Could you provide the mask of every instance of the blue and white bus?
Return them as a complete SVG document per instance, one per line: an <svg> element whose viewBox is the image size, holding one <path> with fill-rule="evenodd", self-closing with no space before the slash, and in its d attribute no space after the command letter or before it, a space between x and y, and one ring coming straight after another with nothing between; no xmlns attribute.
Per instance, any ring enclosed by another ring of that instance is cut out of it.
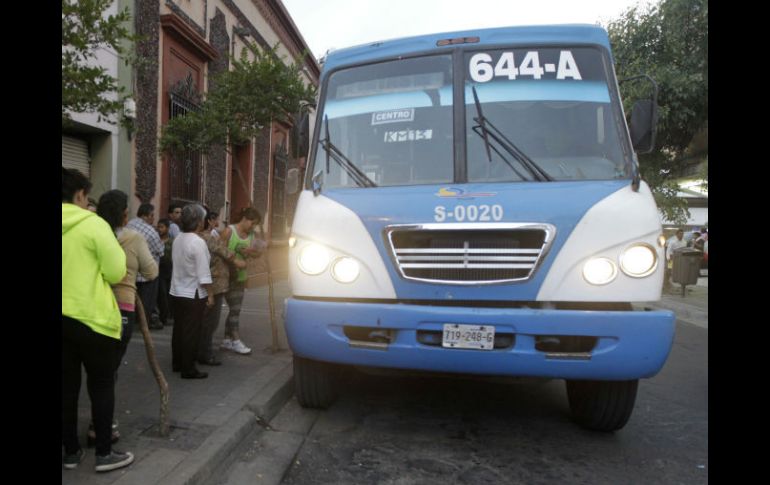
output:
<svg viewBox="0 0 770 485"><path fill-rule="evenodd" d="M289 246L290 298L286 300L285 325L294 360L295 394L305 407L327 407L335 397L334 375L340 366L364 366L496 376L529 376L565 379L572 416L581 426L609 432L624 427L633 409L639 379L655 376L666 361L674 336L674 315L669 311L634 310L632 303L659 300L664 272L660 218L649 187L640 178L635 150L654 139L654 102L634 108L629 129L622 106L607 33L599 26L569 25L500 28L429 35L380 42L329 52L323 67L319 102L306 179L298 201Z"/></svg>

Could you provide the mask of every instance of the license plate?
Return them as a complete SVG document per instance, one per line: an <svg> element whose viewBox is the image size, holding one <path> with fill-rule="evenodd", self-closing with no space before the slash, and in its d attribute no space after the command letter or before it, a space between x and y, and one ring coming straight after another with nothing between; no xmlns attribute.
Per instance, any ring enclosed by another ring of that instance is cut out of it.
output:
<svg viewBox="0 0 770 485"><path fill-rule="evenodd" d="M454 348L484 350L493 350L494 344L495 326L489 325L443 324L443 332L442 347L449 348Z"/></svg>

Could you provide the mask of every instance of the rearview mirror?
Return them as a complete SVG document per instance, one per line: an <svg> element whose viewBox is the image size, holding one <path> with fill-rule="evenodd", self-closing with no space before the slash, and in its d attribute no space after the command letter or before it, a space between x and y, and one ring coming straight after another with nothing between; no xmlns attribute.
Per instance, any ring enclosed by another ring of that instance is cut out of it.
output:
<svg viewBox="0 0 770 485"><path fill-rule="evenodd" d="M299 168L292 168L288 169L285 182L285 191L288 195L292 195L296 193L299 189Z"/></svg>
<svg viewBox="0 0 770 485"><path fill-rule="evenodd" d="M655 139L657 119L657 108L651 99L644 99L635 101L632 109L629 129L632 143L635 151L640 154L649 153L653 151L655 143Z"/></svg>
<svg viewBox="0 0 770 485"><path fill-rule="evenodd" d="M618 81L619 84L629 81L646 80L650 82L652 87L652 94L651 98L638 99L634 104L630 113L629 130L633 148L638 154L643 154L652 152L654 148L658 113L657 99L658 93L658 87L654 80L648 75L641 75L623 79Z"/></svg>
<svg viewBox="0 0 770 485"><path fill-rule="evenodd" d="M300 158L308 155L310 130L309 123L309 115L306 111L294 116L294 124L292 128L292 134L291 138L292 142L292 156L295 158Z"/></svg>

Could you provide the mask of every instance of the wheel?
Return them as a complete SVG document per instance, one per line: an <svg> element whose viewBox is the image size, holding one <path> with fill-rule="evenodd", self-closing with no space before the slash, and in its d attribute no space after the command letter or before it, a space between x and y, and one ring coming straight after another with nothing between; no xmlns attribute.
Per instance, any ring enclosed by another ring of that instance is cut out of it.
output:
<svg viewBox="0 0 770 485"><path fill-rule="evenodd" d="M616 381L566 380L566 386L569 403L573 419L583 427L596 431L611 432L621 429L627 422L631 415L634 406L639 380Z"/></svg>
<svg viewBox="0 0 770 485"><path fill-rule="evenodd" d="M336 396L334 381L334 366L328 363L316 361L294 356L293 361L294 382L295 394L301 406L307 408L320 408L325 409L332 403Z"/></svg>

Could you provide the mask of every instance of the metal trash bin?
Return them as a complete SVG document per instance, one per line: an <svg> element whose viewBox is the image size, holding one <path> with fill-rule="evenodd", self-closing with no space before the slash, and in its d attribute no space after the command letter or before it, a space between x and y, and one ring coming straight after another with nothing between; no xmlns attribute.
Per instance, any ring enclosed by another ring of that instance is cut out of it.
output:
<svg viewBox="0 0 770 485"><path fill-rule="evenodd" d="M702 259L703 253L696 249L684 247L673 250L672 258L673 262L672 267L672 279L674 283L678 283L682 285L682 295L685 296L685 287L688 285L696 285L700 274L700 264Z"/></svg>

